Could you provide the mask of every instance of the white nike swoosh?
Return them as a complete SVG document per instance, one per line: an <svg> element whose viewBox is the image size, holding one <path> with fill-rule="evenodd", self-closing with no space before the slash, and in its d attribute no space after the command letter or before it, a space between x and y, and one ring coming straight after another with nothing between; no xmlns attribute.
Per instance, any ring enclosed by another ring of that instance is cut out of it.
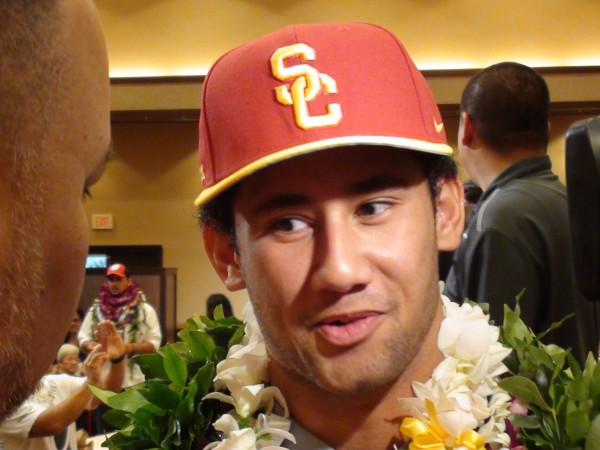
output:
<svg viewBox="0 0 600 450"><path fill-rule="evenodd" d="M438 123L434 117L434 126L437 133L441 133L444 127L443 121L442 123Z"/></svg>

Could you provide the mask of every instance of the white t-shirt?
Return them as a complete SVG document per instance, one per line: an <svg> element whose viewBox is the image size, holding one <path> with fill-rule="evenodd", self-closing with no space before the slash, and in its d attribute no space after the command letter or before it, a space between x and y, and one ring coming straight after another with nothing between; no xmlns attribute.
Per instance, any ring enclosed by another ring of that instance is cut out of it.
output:
<svg viewBox="0 0 600 450"><path fill-rule="evenodd" d="M30 431L40 414L50 407L67 399L85 383L85 379L65 374L51 374L43 377L36 392L29 397L13 414L0 424L0 449L5 450L77 450L76 428L75 423L70 424L64 431L55 436L35 438L29 438Z"/></svg>

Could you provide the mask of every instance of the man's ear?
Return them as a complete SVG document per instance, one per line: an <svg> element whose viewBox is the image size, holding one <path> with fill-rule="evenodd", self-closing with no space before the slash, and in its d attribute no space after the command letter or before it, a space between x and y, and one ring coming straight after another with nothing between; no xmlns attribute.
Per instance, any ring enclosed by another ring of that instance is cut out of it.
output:
<svg viewBox="0 0 600 450"><path fill-rule="evenodd" d="M219 231L209 224L203 229L203 237L206 253L213 267L229 291L234 291L245 288L245 283L239 261L239 256L229 235Z"/></svg>
<svg viewBox="0 0 600 450"><path fill-rule="evenodd" d="M472 147L473 140L476 132L475 125L471 116L467 112L462 112L460 118L461 123L459 129L462 131L459 134L460 144L467 147Z"/></svg>
<svg viewBox="0 0 600 450"><path fill-rule="evenodd" d="M437 200L436 217L437 246L439 251L451 251L456 249L460 243L461 236L464 230L465 213L464 206L464 190L462 182L456 178L441 181L439 186L440 190Z"/></svg>

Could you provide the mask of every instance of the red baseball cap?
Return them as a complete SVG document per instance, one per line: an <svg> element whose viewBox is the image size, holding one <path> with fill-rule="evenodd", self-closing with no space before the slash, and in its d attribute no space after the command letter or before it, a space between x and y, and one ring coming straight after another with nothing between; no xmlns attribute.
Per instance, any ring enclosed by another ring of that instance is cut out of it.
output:
<svg viewBox="0 0 600 450"><path fill-rule="evenodd" d="M126 268L123 264L117 263L108 267L106 273L106 277L108 277L112 275L117 276L121 278L125 278L127 277L126 272Z"/></svg>
<svg viewBox="0 0 600 450"><path fill-rule="evenodd" d="M428 85L397 37L380 26L363 23L323 23L290 26L250 42L226 53L213 65L204 82L202 109L200 121L199 151L203 188L195 203L200 206L232 185L260 169L288 158L316 151L343 146L366 145L393 147L446 155L452 155L452 149L447 144L440 113Z"/></svg>

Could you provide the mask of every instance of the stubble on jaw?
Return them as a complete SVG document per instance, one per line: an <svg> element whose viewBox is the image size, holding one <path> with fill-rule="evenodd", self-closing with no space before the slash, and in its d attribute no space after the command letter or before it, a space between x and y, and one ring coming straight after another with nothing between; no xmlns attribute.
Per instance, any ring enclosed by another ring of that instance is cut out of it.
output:
<svg viewBox="0 0 600 450"><path fill-rule="evenodd" d="M11 393L5 402L0 402L0 420L32 393L39 378L33 374L33 370L30 352L35 351L36 344L33 340L32 329L43 326L42 315L45 306L39 303L44 290L44 282L41 245L39 237L43 232L39 222L39 211L42 206L39 183L34 182L36 170L34 162L40 158L33 157L31 161L19 163L14 182L11 187L11 195L8 233L9 237L9 247L6 252L6 260L2 272L0 283L2 287L0 294L1 299L0 332L2 343L0 347L0 392ZM21 153L17 159L28 157Z"/></svg>
<svg viewBox="0 0 600 450"><path fill-rule="evenodd" d="M404 375L411 366L418 354L424 350L423 346L436 324L436 319L440 305L437 285L431 291L432 300L423 303L423 307L417 317L411 318L412 327L390 335L382 344L378 351L370 355L368 359L361 357L359 364L336 365L335 356L325 357L317 352L316 357L308 353L303 353L302 349L312 347L308 339L304 344L288 346L283 345L277 334L281 330L275 329L264 323L264 320L271 320L275 317L268 311L269 307L255 305L257 317L265 338L267 349L272 361L271 368L285 373L287 378L294 379L301 385L307 385L336 396L385 393ZM318 358L330 358L329 364L324 368ZM398 315L401 305L396 302L393 313Z"/></svg>

